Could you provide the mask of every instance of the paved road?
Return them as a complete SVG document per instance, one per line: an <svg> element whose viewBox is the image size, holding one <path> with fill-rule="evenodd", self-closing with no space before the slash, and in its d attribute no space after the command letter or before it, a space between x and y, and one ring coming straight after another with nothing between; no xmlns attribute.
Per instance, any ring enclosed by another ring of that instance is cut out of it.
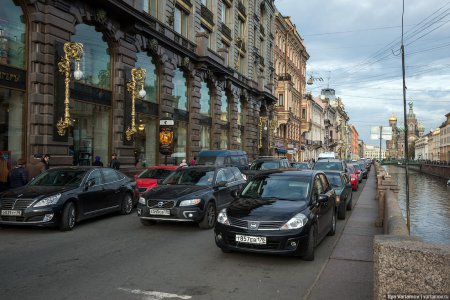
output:
<svg viewBox="0 0 450 300"><path fill-rule="evenodd" d="M205 231L192 224L162 223L149 227L142 226L135 212L128 216L113 215L99 218L78 224L72 232L60 232L55 229L12 227L0 227L0 299L148 299L272 299L301 299L306 295L328 260L348 218L337 222L337 234L333 237L327 237L316 249L316 259L312 262L301 261L297 258L237 253L224 254L215 245L212 230ZM354 206L363 186L354 194L353 204Z"/></svg>

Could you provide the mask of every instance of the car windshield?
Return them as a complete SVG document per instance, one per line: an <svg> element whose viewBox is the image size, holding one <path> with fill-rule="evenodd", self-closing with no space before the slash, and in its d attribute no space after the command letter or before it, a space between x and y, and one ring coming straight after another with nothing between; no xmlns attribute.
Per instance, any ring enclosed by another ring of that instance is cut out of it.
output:
<svg viewBox="0 0 450 300"><path fill-rule="evenodd" d="M251 170L265 170L276 169L280 168L280 165L278 161L255 161L251 164L250 169Z"/></svg>
<svg viewBox="0 0 450 300"><path fill-rule="evenodd" d="M322 161L318 161L314 166L313 170L333 170L342 171L342 163L340 162L332 162Z"/></svg>
<svg viewBox="0 0 450 300"><path fill-rule="evenodd" d="M86 174L87 170L68 169L51 169L41 174L33 180L30 184L32 186L79 186L81 183L85 174Z"/></svg>
<svg viewBox="0 0 450 300"><path fill-rule="evenodd" d="M225 157L223 156L201 156L200 158L199 156L196 162L196 165L215 165L219 166L224 165Z"/></svg>
<svg viewBox="0 0 450 300"><path fill-rule="evenodd" d="M214 170L196 169L179 169L167 177L163 182L163 184L176 185L187 185L208 186L212 186L214 177Z"/></svg>
<svg viewBox="0 0 450 300"><path fill-rule="evenodd" d="M295 168L304 169L309 169L309 165L306 163L292 163L291 166Z"/></svg>
<svg viewBox="0 0 450 300"><path fill-rule="evenodd" d="M309 190L309 182L307 177L271 176L265 177L257 177L249 181L242 192L240 197L247 198L273 199L274 198L282 200L299 201L306 201Z"/></svg>
<svg viewBox="0 0 450 300"><path fill-rule="evenodd" d="M344 185L341 178L339 174L326 174L327 177L330 183L333 187L340 187Z"/></svg>
<svg viewBox="0 0 450 300"><path fill-rule="evenodd" d="M143 171L138 177L138 178L145 179L149 178L154 179L164 179L173 172L174 172L174 170L160 169L154 168L152 169L148 169Z"/></svg>

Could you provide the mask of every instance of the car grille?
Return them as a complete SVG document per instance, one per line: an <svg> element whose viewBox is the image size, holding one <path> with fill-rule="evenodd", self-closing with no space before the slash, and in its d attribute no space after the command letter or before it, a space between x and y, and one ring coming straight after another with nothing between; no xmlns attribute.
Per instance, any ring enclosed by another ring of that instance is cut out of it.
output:
<svg viewBox="0 0 450 300"><path fill-rule="evenodd" d="M260 221L259 224L258 230L279 230L281 227L286 222L280 221ZM249 221L240 219L229 217L229 221L231 226L237 227L239 228L248 229L248 222Z"/></svg>
<svg viewBox="0 0 450 300"><path fill-rule="evenodd" d="M22 222L24 221L24 217L10 216L2 216L1 219L2 221L9 222Z"/></svg>
<svg viewBox="0 0 450 300"><path fill-rule="evenodd" d="M147 206L150 208L165 208L169 209L174 207L175 205L175 201L169 200L170 201L164 200L155 200L151 199L147 201ZM162 204L160 207L159 203L163 203Z"/></svg>
<svg viewBox="0 0 450 300"><path fill-rule="evenodd" d="M281 242L275 241L271 241L267 239L267 244L263 245L255 244L249 244L237 242L236 243L234 235L232 235L226 237L226 242L231 246L238 248L248 249L265 250L275 250L279 249L280 243Z"/></svg>
<svg viewBox="0 0 450 300"><path fill-rule="evenodd" d="M3 199L1 200L0 201L0 207L3 209L15 209L19 210L28 208L29 207L30 207L34 200L35 199Z"/></svg>

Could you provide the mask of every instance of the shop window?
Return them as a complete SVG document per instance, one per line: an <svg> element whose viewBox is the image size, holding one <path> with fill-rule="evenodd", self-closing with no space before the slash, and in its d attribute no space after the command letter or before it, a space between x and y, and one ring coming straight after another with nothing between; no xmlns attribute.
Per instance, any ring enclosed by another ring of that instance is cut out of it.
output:
<svg viewBox="0 0 450 300"><path fill-rule="evenodd" d="M140 67L146 70L146 77L144 87L146 94L144 101L150 101L148 102L158 103L159 97L158 89L159 85L159 80L156 67L152 60L152 58L148 56L145 52L141 52L137 54L137 58L136 67Z"/></svg>
<svg viewBox="0 0 450 300"><path fill-rule="evenodd" d="M180 109L178 110L188 111L188 90L187 81L183 73L180 69L175 70L175 75L173 81L174 86L173 95L176 99L175 108Z"/></svg>
<svg viewBox="0 0 450 300"><path fill-rule="evenodd" d="M210 148L210 126L202 125L200 129L200 146L201 150L211 149Z"/></svg>
<svg viewBox="0 0 450 300"><path fill-rule="evenodd" d="M228 149L228 130L222 129L220 133L220 149Z"/></svg>
<svg viewBox="0 0 450 300"><path fill-rule="evenodd" d="M187 123L183 122L176 122L175 124L174 145L174 153L172 154L173 162L174 164L179 165L182 161L182 159L186 159L187 145Z"/></svg>
<svg viewBox="0 0 450 300"><path fill-rule="evenodd" d="M72 37L72 41L82 43L84 46L84 53L81 60L80 66L83 73L83 77L80 82L100 88L105 89L111 89L111 80L110 57L107 43L103 39L102 33L96 31L94 27L86 24L80 24L76 26L75 34Z"/></svg>
<svg viewBox="0 0 450 300"><path fill-rule="evenodd" d="M222 91L221 98L221 120L227 122L229 121L229 117L228 100L225 91Z"/></svg>
<svg viewBox="0 0 450 300"><path fill-rule="evenodd" d="M209 89L207 85L207 83L203 82L201 83L201 87L200 94L201 92L200 101L200 113L201 115L210 117L211 115L211 99Z"/></svg>
<svg viewBox="0 0 450 300"><path fill-rule="evenodd" d="M24 18L23 17L21 8L15 5L13 1L1 1L0 10L0 64L8 65L20 68L25 68L25 26L23 22Z"/></svg>
<svg viewBox="0 0 450 300"><path fill-rule="evenodd" d="M158 122L156 118L153 118L140 114L138 116L137 128L137 132L134 139L135 148L134 152L135 158L135 165L140 166L150 166L157 165L157 159L158 155L155 141L158 140L157 134L158 128Z"/></svg>

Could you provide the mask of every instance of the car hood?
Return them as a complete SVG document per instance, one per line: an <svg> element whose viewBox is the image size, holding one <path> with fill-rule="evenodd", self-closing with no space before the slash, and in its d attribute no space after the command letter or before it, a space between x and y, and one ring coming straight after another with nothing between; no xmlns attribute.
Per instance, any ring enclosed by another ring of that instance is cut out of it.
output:
<svg viewBox="0 0 450 300"><path fill-rule="evenodd" d="M231 203L227 210L227 216L246 220L275 221L287 221L297 214L303 211L307 206L307 201L294 201L267 199L261 199L239 198Z"/></svg>
<svg viewBox="0 0 450 300"><path fill-rule="evenodd" d="M161 199L174 200L178 199L198 196L211 189L211 187L205 186L178 185L160 185L155 187L143 195L146 199Z"/></svg>
<svg viewBox="0 0 450 300"><path fill-rule="evenodd" d="M31 186L27 185L25 186L9 190L1 195L4 198L12 198L35 199L41 199L59 193L61 193L78 188L76 187L72 187L50 186Z"/></svg>

